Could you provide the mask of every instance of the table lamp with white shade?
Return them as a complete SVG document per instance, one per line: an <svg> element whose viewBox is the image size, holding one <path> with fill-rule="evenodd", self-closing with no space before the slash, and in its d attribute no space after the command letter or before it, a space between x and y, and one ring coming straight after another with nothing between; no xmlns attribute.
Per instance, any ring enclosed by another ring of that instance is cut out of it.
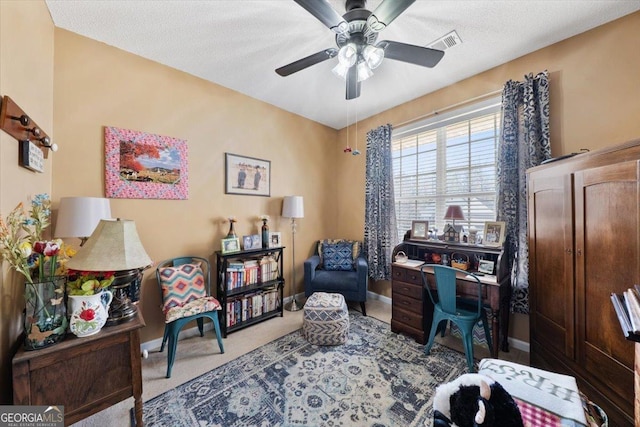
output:
<svg viewBox="0 0 640 427"><path fill-rule="evenodd" d="M67 238L76 237L81 239L80 247L84 245L89 237L93 232L101 219L107 219L111 218L111 213L109 199L94 197L62 197L60 201L56 223L54 231L54 237L59 238Z"/></svg>
<svg viewBox="0 0 640 427"><path fill-rule="evenodd" d="M284 308L290 311L299 311L304 305L303 303L299 305L296 299L296 277L295 254L295 243L296 223L296 219L305 217L304 216L303 196L286 196L283 201L282 216L291 219L292 237L292 268L293 272L292 279L292 293L293 293L291 302L287 303Z"/></svg>

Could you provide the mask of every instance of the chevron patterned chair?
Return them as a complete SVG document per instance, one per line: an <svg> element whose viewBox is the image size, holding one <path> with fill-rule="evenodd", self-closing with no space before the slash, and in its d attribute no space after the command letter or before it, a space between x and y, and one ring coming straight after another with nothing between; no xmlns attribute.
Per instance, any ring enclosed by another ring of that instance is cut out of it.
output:
<svg viewBox="0 0 640 427"><path fill-rule="evenodd" d="M203 324L205 318L209 318L213 323L220 352L224 353L220 330L218 312L222 308L217 299L211 295L210 264L207 259L199 257L180 257L163 261L156 267L156 275L162 296L162 307L165 318L165 326L163 339L160 352L164 351L164 347L168 340L168 361L166 378L170 378L172 369L175 359L179 331L189 322L196 320L201 337L204 336Z"/></svg>

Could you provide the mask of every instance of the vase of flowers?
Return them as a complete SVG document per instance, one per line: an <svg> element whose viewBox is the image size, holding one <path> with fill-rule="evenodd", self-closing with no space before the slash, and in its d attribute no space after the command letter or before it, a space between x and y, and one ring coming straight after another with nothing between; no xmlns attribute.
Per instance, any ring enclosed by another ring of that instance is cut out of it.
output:
<svg viewBox="0 0 640 427"><path fill-rule="evenodd" d="M24 346L27 351L46 347L62 340L65 336L68 322L64 294L66 278L64 272L64 263L76 252L65 246L61 240L43 240L43 231L50 225L50 200L48 194L38 194L31 201L31 209L26 213L22 202L8 214L6 221L0 216L0 253L13 269L25 277Z"/></svg>

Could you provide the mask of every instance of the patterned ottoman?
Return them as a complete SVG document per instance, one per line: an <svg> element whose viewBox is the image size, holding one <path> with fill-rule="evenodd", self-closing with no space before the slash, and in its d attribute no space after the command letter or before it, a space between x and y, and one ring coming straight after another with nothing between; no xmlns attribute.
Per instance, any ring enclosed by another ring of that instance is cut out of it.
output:
<svg viewBox="0 0 640 427"><path fill-rule="evenodd" d="M340 345L346 342L348 335L349 323L348 308L343 296L339 294L319 292L315 292L308 299L304 306L303 323L303 335L309 343L317 345Z"/></svg>

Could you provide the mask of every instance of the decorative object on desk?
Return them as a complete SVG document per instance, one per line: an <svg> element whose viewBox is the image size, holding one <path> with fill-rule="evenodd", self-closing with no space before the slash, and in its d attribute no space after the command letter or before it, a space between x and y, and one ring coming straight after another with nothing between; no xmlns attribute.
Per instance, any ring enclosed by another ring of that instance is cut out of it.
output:
<svg viewBox="0 0 640 427"><path fill-rule="evenodd" d="M429 240L429 229L428 225L429 225L428 221L412 220L411 239L414 240Z"/></svg>
<svg viewBox="0 0 640 427"><path fill-rule="evenodd" d="M142 199L188 199L188 148L185 140L137 131L112 127L105 127L105 175L106 197L111 198Z"/></svg>
<svg viewBox="0 0 640 427"><path fill-rule="evenodd" d="M453 268L457 268L465 271L469 269L470 265L470 263L469 256L463 253L453 253L451 256L451 265Z"/></svg>
<svg viewBox="0 0 640 427"><path fill-rule="evenodd" d="M228 218L228 220L230 225L229 230L225 238L226 239L238 237L235 231L235 227L234 226L237 221L235 217L232 216Z"/></svg>
<svg viewBox="0 0 640 427"><path fill-rule="evenodd" d="M94 197L61 197L54 233L54 237L65 238L75 237L81 240L80 246L83 246L88 238L93 232L101 219L107 219L111 218L111 213L109 199Z"/></svg>
<svg viewBox="0 0 640 427"><path fill-rule="evenodd" d="M468 243L474 245L472 244L476 244L477 234L477 230L475 226L471 226L469 229L468 239Z"/></svg>
<svg viewBox="0 0 640 427"><path fill-rule="evenodd" d="M101 220L87 242L67 264L68 268L76 270L96 272L114 271L114 278L111 288L113 295L113 300L109 309L109 314L106 325L113 325L131 320L136 316L137 308L132 302L129 296L130 283L139 278L142 270L150 266L152 261L146 253L138 235L134 221L119 219L113 220Z"/></svg>
<svg viewBox="0 0 640 427"><path fill-rule="evenodd" d="M494 222L485 222L484 231L484 246L498 247L504 243L505 238L506 224L504 221L496 221Z"/></svg>
<svg viewBox="0 0 640 427"><path fill-rule="evenodd" d="M269 227L267 223L269 219L270 218L266 215L262 215L261 214L260 219L262 222L261 230L262 248L269 248Z"/></svg>
<svg viewBox="0 0 640 427"><path fill-rule="evenodd" d="M441 255L441 264L447 266L449 265L449 255L445 253Z"/></svg>
<svg viewBox="0 0 640 427"><path fill-rule="evenodd" d="M441 255L438 253L431 253L431 261L435 264L437 264L441 262ZM429 260L424 260L427 261Z"/></svg>
<svg viewBox="0 0 640 427"><path fill-rule="evenodd" d="M64 338L67 327L67 316L64 298L64 265L75 252L72 248L68 248L61 240L43 241L43 232L50 224L50 213L51 201L48 194L38 194L30 202L31 206L29 212L25 211L23 204L19 203L7 216L6 221L0 216L0 253L13 269L24 276L26 281L24 292L25 303L24 328L25 337L24 346L26 350L38 349L57 343Z"/></svg>
<svg viewBox="0 0 640 427"><path fill-rule="evenodd" d="M240 251L240 245L239 238L235 237L230 237L232 238L225 238L221 240L221 250L223 254L229 253L236 252Z"/></svg>
<svg viewBox="0 0 640 427"><path fill-rule="evenodd" d="M486 260L482 259L478 261L478 271L485 274L493 275L494 273L494 262L490 260Z"/></svg>
<svg viewBox="0 0 640 427"><path fill-rule="evenodd" d="M291 218L292 242L292 287L291 285L292 293L292 300L284 306L286 310L293 311L298 311L304 306L304 302L299 305L296 299L296 276L295 253L295 245L296 223L296 218L304 218L304 213L303 196L285 196L283 201L282 214L283 218Z"/></svg>
<svg viewBox="0 0 640 427"><path fill-rule="evenodd" d="M405 263L408 261L408 257L405 252L401 251L400 251L396 254L395 258L395 262L400 263Z"/></svg>
<svg viewBox="0 0 640 427"><path fill-rule="evenodd" d="M78 337L84 337L94 335L100 331L107 321L109 308L113 298L113 294L110 290L106 289L96 293L85 295L69 295L69 308L70 314L69 327L71 332Z"/></svg>
<svg viewBox="0 0 640 427"><path fill-rule="evenodd" d="M445 220L452 220L452 224L446 223L443 234L444 236L444 240L450 242L459 242L461 234L463 230L462 224L456 226L455 221L458 220L465 220L461 206L457 205L449 205L444 217Z"/></svg>
<svg viewBox="0 0 640 427"><path fill-rule="evenodd" d="M265 196L270 196L270 177L271 161L260 159L228 153L225 153L225 194Z"/></svg>

